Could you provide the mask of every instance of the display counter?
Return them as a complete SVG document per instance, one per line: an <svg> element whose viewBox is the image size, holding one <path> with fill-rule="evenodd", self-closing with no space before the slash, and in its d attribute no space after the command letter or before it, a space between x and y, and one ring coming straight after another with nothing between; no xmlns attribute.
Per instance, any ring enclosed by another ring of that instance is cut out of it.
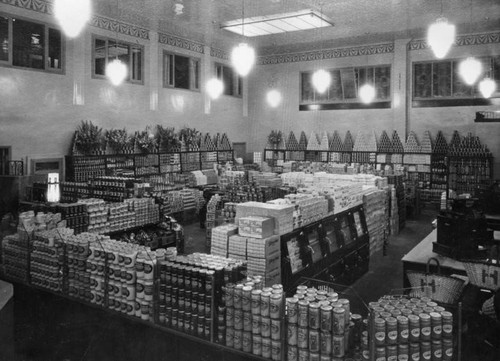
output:
<svg viewBox="0 0 500 361"><path fill-rule="evenodd" d="M428 235L407 254L402 258L403 266L403 287L406 288L410 287L409 281L406 275L408 270L421 271L425 272L429 258L435 258L439 261L441 273L445 275L457 274L466 276L466 272L463 263L457 260L437 254L438 253L433 252L433 242L435 242L437 238L437 230L435 229ZM436 265L430 265L430 272L436 272L437 270Z"/></svg>

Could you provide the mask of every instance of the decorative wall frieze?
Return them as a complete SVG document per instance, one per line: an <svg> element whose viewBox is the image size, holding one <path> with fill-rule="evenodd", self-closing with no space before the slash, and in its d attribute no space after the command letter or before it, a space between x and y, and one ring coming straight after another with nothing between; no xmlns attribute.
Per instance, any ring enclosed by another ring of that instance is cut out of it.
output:
<svg viewBox="0 0 500 361"><path fill-rule="evenodd" d="M229 60L229 54L227 51L220 49L212 47L210 49L210 56L224 60Z"/></svg>
<svg viewBox="0 0 500 361"><path fill-rule="evenodd" d="M204 54L204 45L200 43L185 39L173 35L162 33L158 33L159 37L158 36L159 43L160 43L188 50L202 54Z"/></svg>
<svg viewBox="0 0 500 361"><path fill-rule="evenodd" d="M380 44L343 48L329 49L318 51L312 51L306 52L285 54L262 56L258 57L258 65L264 65L312 61L316 61L324 59L328 59L359 56L381 54L394 52L394 43L386 43L384 44Z"/></svg>
<svg viewBox="0 0 500 361"><path fill-rule="evenodd" d="M93 15L89 23L93 26L103 29L143 39L149 40L150 37L148 29L143 28L133 25L118 21L98 15Z"/></svg>
<svg viewBox="0 0 500 361"><path fill-rule="evenodd" d="M46 14L52 14L52 2L44 0L0 0L0 2L5 4L10 5L29 10L35 11Z"/></svg>
<svg viewBox="0 0 500 361"><path fill-rule="evenodd" d="M475 34L461 35L457 36L454 45L455 46L485 45L488 44L500 43L500 32L495 32L493 33L487 33ZM409 50L423 50L429 48L426 39L416 39L409 42L408 47Z"/></svg>

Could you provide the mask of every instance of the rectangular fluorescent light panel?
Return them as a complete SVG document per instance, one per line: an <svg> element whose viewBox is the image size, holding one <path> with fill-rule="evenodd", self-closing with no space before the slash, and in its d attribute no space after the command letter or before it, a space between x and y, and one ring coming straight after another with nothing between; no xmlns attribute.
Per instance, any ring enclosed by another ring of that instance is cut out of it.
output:
<svg viewBox="0 0 500 361"><path fill-rule="evenodd" d="M243 36L251 37L267 35L288 32L334 26L333 22L328 17L321 13L313 10L303 10L298 12L285 13L240 19L224 22L221 26L221 28Z"/></svg>

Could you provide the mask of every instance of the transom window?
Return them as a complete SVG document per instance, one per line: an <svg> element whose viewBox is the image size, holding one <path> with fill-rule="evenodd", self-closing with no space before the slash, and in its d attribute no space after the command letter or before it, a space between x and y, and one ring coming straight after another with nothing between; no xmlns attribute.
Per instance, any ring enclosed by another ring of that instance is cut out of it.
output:
<svg viewBox="0 0 500 361"><path fill-rule="evenodd" d="M0 14L0 64L23 68L28 68L46 71L63 72L63 38L60 30L45 24Z"/></svg>
<svg viewBox="0 0 500 361"><path fill-rule="evenodd" d="M128 75L126 79L129 82L143 84L143 46L107 38L97 37L93 37L93 76L97 78L105 77L106 67L107 63L118 57L127 67L128 71Z"/></svg>
<svg viewBox="0 0 500 361"><path fill-rule="evenodd" d="M178 54L170 53L165 51L163 54L163 86L166 88L178 88L198 91L200 88L200 59Z"/></svg>
<svg viewBox="0 0 500 361"><path fill-rule="evenodd" d="M216 77L221 80L224 86L223 94L232 96L241 97L242 95L242 77L238 75L236 71L232 67L216 63L215 68Z"/></svg>

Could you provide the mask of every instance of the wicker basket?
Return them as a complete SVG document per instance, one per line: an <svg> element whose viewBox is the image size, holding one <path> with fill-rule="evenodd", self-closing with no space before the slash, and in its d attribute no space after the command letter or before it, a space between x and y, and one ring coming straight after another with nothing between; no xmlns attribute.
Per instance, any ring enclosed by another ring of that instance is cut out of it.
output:
<svg viewBox="0 0 500 361"><path fill-rule="evenodd" d="M493 252L490 253L490 257L484 261L472 260L464 261L463 264L471 283L476 286L494 291L498 290L500 287L500 247L496 246L497 251L496 258L493 257Z"/></svg>
<svg viewBox="0 0 500 361"><path fill-rule="evenodd" d="M407 271L407 274L412 290L409 294L414 297L428 297L438 302L449 304L455 304L459 299L465 286L465 280L451 276L446 276L441 274L439 261L435 258L430 258L427 263L425 273L413 271ZM430 265L434 261L438 268L437 273L430 273L429 269Z"/></svg>

